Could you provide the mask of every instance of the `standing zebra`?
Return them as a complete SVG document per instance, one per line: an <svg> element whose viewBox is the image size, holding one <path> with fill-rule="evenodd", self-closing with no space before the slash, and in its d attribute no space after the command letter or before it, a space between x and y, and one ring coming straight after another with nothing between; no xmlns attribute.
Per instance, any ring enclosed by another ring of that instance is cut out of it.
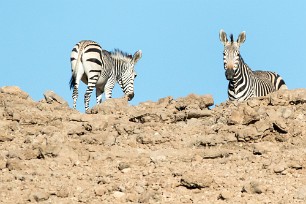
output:
<svg viewBox="0 0 306 204"><path fill-rule="evenodd" d="M225 75L228 81L229 79L228 92L228 96L230 100L234 100L243 101L247 100L252 97L264 96L270 93L280 89L288 89L284 81L277 73L268 71L252 71L242 58L239 51L240 45L244 43L246 39L246 32L241 32L236 42L234 42L233 35L230 35L230 41L228 41L226 33L222 30L220 30L219 37L224 46L223 58L224 62Z"/></svg>
<svg viewBox="0 0 306 204"><path fill-rule="evenodd" d="M129 100L132 100L134 96L134 81L136 74L134 67L137 62L142 56L141 50L138 50L133 56L125 53L117 49L112 53L102 49L100 45L94 41L84 40L76 44L73 48L71 54L71 62L72 76L70 82L70 89L74 88L72 96L73 100L73 108L75 109L78 96L78 86L81 79L88 86L84 96L85 110L89 110L89 103L91 94L94 88L96 88L96 96L97 104L101 103L103 91L107 100L111 98L113 89L116 82L116 80Z"/></svg>

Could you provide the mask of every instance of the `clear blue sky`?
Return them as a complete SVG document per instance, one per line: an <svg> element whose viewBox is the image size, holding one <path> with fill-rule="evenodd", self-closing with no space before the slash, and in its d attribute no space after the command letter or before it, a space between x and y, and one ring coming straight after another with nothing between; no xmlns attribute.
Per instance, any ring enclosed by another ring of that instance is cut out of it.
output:
<svg viewBox="0 0 306 204"><path fill-rule="evenodd" d="M246 31L246 41L241 48L241 54L247 64L254 70L270 70L278 72L284 79L290 89L305 88L306 67L305 63L306 55L306 0L287 1L283 0L258 0L254 1L236 0L231 1L225 0L214 1L198 0L187 0L183 1L175 0L114 0L110 1L90 0L83 1L77 0L49 1L34 0L24 1L9 0L0 2L0 16L1 28L0 37L1 47L0 51L1 65L0 86L16 85L30 94L33 99L37 101L43 98L43 93L47 90L53 90L72 105L72 92L69 88L68 83L71 76L70 53L74 45L81 40L89 39L99 42L103 48L110 51L117 48L132 54L140 48L143 52L143 56L136 66L137 76L135 83L135 96L131 104L135 105L141 102L149 100L156 101L160 98L170 96L176 98L185 96L191 93L200 94L212 94L216 105L227 100L227 82L224 75L223 62L223 46L219 40L219 30L223 29L229 34L233 32L235 39L241 31ZM82 83L77 106L80 111L84 111L83 97L86 87ZM112 97L120 97L124 95L117 84ZM95 93L92 94L91 106L95 105Z"/></svg>

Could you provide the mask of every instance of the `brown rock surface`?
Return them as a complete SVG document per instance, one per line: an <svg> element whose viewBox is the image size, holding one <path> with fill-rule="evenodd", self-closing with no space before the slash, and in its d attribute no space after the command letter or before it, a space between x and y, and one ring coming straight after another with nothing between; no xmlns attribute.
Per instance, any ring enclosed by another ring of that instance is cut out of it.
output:
<svg viewBox="0 0 306 204"><path fill-rule="evenodd" d="M16 87L1 87L0 92L0 203L27 203L31 202L50 203L221 203L306 203L306 89L277 91L268 96L254 99L244 102L225 102L209 110L213 102L212 96L191 94L184 98L174 99L170 97L163 98L156 102L144 102L136 106L130 106L125 99L112 99L92 108L88 114L83 114L68 107L66 102L53 92L45 92L45 99L38 102L31 100L28 94Z"/></svg>

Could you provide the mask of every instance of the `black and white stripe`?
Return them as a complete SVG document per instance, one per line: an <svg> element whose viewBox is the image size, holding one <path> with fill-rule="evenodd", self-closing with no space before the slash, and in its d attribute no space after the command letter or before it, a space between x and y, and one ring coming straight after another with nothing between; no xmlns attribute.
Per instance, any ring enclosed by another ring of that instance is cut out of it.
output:
<svg viewBox="0 0 306 204"><path fill-rule="evenodd" d="M121 88L125 94L128 98L130 101L134 96L134 80L137 75L134 69L134 67L138 60L142 57L142 53L141 50L137 51L133 56L123 52L115 48L114 52L111 52L111 58L113 62L114 66L115 77Z"/></svg>
<svg viewBox="0 0 306 204"><path fill-rule="evenodd" d="M219 34L221 42L224 44L224 49L223 56L224 64L225 74L228 81L229 79L228 92L228 96L230 100L234 100L243 101L247 100L252 97L257 97L264 96L270 93L280 89L288 89L283 79L277 73L268 71L252 71L249 67L244 61L240 54L240 45L244 43L246 38L245 32L242 32L235 43L233 39L233 35L230 36L230 41L228 41L226 33L222 29Z"/></svg>
<svg viewBox="0 0 306 204"><path fill-rule="evenodd" d="M106 99L111 98L113 89L116 82L117 81L130 101L134 95L134 79L136 75L134 70L134 66L141 57L142 53L140 50L135 53L134 56L126 54L121 51L117 50L110 52L102 49L100 45L93 41L85 40L86 41L81 41L74 46L71 53L71 60L72 76L70 82L70 88L73 89L73 108L76 108L76 103L78 96L78 86L81 79L88 86L84 96L85 110L89 110L89 103L91 94L94 88L96 88L97 103L102 102L102 94L105 92Z"/></svg>

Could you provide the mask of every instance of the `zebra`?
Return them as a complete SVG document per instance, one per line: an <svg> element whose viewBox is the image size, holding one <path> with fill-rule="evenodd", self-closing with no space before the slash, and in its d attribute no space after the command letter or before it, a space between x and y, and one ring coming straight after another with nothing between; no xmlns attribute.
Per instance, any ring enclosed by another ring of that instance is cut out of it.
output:
<svg viewBox="0 0 306 204"><path fill-rule="evenodd" d="M268 94L277 90L284 89L288 89L284 81L281 76L274 72L268 71L252 71L250 67L246 64L240 54L240 45L244 43L246 39L246 32L241 32L236 42L234 42L233 35L230 35L230 41L228 41L226 33L221 29L219 33L219 37L224 46L224 50L223 55L225 74L226 78L229 82L228 87L228 94L229 100L245 101L252 97L257 97L264 96Z"/></svg>
<svg viewBox="0 0 306 204"><path fill-rule="evenodd" d="M72 99L73 97L73 108L75 109L78 96L78 89L80 80L87 84L87 88L84 96L85 110L87 112L89 108L89 103L91 94L94 88L96 88L96 100L97 104L102 103L102 95L105 91L105 98L108 99L112 97L112 91L117 81L129 101L133 99L134 95L134 80L137 75L134 69L135 65L142 56L142 51L140 50L136 51L134 55L127 54L118 49L116 49L112 52L105 50L96 42L88 40L82 40L73 47L70 58L72 75L70 81L70 89L73 89Z"/></svg>

